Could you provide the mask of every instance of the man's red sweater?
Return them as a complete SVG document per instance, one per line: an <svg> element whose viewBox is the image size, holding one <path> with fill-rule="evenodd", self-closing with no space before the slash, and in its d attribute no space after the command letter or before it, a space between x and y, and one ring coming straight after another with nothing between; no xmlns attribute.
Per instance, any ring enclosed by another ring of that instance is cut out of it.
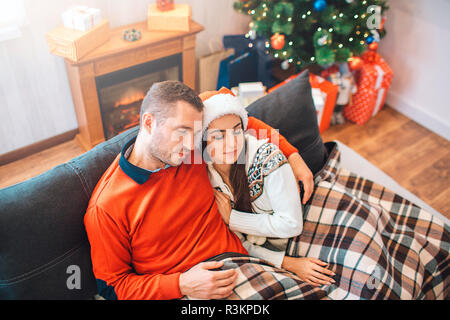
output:
<svg viewBox="0 0 450 320"><path fill-rule="evenodd" d="M225 252L247 253L237 236L223 222L215 201L214 193L209 180L205 164L181 164L180 166L151 171L136 167L127 161L127 153L134 143L135 137L125 145L123 149L100 179L91 197L84 220L91 247L91 255L93 268L100 294L107 298L130 299L174 299L182 297L179 287L179 275L195 265L212 257ZM279 147L287 157L297 151L280 134L279 139ZM273 129L254 117L249 117L248 127L258 133L260 129Z"/></svg>

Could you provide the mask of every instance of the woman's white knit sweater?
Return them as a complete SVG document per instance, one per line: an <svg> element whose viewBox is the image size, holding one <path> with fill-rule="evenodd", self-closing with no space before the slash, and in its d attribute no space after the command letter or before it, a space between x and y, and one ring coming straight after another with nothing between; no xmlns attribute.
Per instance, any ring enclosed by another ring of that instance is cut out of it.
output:
<svg viewBox="0 0 450 320"><path fill-rule="evenodd" d="M247 133L245 137L246 145L246 162L245 166L247 173L252 201L253 213L244 212L232 209L229 224L230 229L238 235L249 254L268 261L278 267L282 264L288 239L300 234L303 226L302 211L297 182L292 170L285 156L276 146L264 140L260 140ZM228 186L210 162L207 167L212 186L228 195L234 203L234 198ZM276 239L268 239L271 244L276 247L278 251L267 249L263 244L267 245L266 238L278 238Z"/></svg>

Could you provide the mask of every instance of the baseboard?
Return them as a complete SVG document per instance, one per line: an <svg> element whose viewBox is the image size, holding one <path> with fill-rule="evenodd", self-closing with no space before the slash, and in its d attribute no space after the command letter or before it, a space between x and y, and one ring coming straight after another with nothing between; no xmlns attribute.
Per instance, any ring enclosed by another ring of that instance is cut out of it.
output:
<svg viewBox="0 0 450 320"><path fill-rule="evenodd" d="M0 155L0 166L19 160L31 155L52 147L57 145L68 141L73 140L78 132L78 128L70 131L49 138L35 143L13 151Z"/></svg>
<svg viewBox="0 0 450 320"><path fill-rule="evenodd" d="M447 122L428 112L424 109L410 102L408 102L398 94L390 90L387 97L386 102L390 107L403 114L424 127L450 141L450 124Z"/></svg>

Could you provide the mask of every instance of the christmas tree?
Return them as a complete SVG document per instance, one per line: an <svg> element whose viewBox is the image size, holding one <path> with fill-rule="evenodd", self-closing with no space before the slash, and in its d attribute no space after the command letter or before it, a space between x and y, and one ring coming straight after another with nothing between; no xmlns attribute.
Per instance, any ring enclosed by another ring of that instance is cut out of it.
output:
<svg viewBox="0 0 450 320"><path fill-rule="evenodd" d="M369 45L375 46L385 34L383 14L388 8L385 0L286 0L282 1L272 0L239 0L234 3L234 9L251 17L249 36L261 35L267 39L266 45L267 51L277 58L295 64L299 69L311 64L317 64L325 67L335 63L342 63L363 53Z"/></svg>

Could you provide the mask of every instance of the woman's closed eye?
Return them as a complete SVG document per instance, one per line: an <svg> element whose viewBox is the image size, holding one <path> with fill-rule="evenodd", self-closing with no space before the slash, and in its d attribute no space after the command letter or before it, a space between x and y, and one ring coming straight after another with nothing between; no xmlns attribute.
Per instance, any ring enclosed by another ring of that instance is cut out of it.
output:
<svg viewBox="0 0 450 320"><path fill-rule="evenodd" d="M235 135L239 135L242 134L243 130L242 128L237 128L233 130L233 134Z"/></svg>
<svg viewBox="0 0 450 320"><path fill-rule="evenodd" d="M212 138L214 140L223 140L224 136L223 134L215 134L217 135L213 135Z"/></svg>
<svg viewBox="0 0 450 320"><path fill-rule="evenodd" d="M220 133L216 132L211 135L213 136L211 136L213 140L223 140L225 136L226 133L221 131ZM228 132L231 130L232 130L232 135L237 136L241 135L243 132L243 131L242 127L237 127L239 128L231 129L227 129L227 133Z"/></svg>

